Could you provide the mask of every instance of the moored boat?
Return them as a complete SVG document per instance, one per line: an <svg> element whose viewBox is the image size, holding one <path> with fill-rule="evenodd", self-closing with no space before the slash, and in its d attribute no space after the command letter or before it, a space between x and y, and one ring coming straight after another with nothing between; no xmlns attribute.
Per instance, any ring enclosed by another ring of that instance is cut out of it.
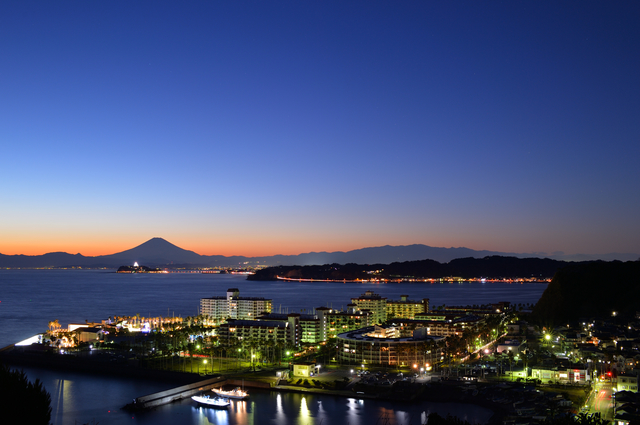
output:
<svg viewBox="0 0 640 425"><path fill-rule="evenodd" d="M192 396L191 399L204 406L220 408L224 408L229 407L230 403L229 399L217 396L212 398L208 396Z"/></svg>
<svg viewBox="0 0 640 425"><path fill-rule="evenodd" d="M229 391L225 391L221 389L215 389L217 388L212 389L213 392L219 396L231 399L236 399L240 400L248 398L249 396L247 392L243 390L239 387Z"/></svg>

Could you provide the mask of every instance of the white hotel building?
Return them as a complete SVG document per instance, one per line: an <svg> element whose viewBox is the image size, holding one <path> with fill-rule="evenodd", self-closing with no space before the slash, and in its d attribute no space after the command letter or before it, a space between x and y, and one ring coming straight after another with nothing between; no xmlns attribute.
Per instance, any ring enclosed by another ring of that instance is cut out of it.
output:
<svg viewBox="0 0 640 425"><path fill-rule="evenodd" d="M272 310L272 300L263 298L251 297L239 297L239 289L235 288L229 288L227 292L226 296L220 296L200 299L200 314L209 316L210 319L217 320L235 319L240 320L254 320L263 313L270 313Z"/></svg>

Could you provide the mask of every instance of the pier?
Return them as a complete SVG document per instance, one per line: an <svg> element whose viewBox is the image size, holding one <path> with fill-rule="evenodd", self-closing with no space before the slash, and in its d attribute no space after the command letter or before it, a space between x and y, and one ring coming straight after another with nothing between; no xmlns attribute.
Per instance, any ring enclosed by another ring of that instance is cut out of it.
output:
<svg viewBox="0 0 640 425"><path fill-rule="evenodd" d="M211 389L215 387L221 387L227 380L225 377L219 376L194 383L136 398L134 402L124 407L138 410L151 408L177 401L200 393Z"/></svg>
<svg viewBox="0 0 640 425"><path fill-rule="evenodd" d="M219 376L201 381L148 395L136 398L131 404L124 406L125 409L139 410L151 408L166 404L186 398L214 388L219 388L225 385L243 386L266 389L272 388L272 384L265 382L255 382L238 379L231 379L221 376Z"/></svg>

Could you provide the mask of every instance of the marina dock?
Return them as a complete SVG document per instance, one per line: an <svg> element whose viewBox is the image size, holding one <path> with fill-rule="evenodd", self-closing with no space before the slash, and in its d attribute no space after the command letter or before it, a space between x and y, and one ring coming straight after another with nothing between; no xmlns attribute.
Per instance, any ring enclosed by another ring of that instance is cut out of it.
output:
<svg viewBox="0 0 640 425"><path fill-rule="evenodd" d="M135 410L151 408L177 401L200 393L224 385L227 379L224 377L219 376L194 383L136 398L133 402L124 408L130 408Z"/></svg>

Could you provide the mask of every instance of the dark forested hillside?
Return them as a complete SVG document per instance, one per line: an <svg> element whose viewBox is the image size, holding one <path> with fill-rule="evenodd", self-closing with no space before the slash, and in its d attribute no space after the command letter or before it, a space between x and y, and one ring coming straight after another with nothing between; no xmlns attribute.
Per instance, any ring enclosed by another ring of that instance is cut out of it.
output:
<svg viewBox="0 0 640 425"><path fill-rule="evenodd" d="M631 315L640 310L640 261L618 262L599 262L580 263L566 266L558 271L536 305L533 312L534 318L541 323L556 325L583 317L611 317L614 310L620 315Z"/></svg>
<svg viewBox="0 0 640 425"><path fill-rule="evenodd" d="M490 256L481 259L471 258L456 259L448 263L442 263L432 260L411 261L386 264L378 264L366 265L350 264L342 265L336 264L317 266L283 266L266 268L249 277L250 280L275 280L277 276L298 279L319 279L346 280L380 278L388 279L401 278L440 278L452 276L468 279L473 278L551 278L557 270L570 263L548 259L530 258L522 259L514 257Z"/></svg>

